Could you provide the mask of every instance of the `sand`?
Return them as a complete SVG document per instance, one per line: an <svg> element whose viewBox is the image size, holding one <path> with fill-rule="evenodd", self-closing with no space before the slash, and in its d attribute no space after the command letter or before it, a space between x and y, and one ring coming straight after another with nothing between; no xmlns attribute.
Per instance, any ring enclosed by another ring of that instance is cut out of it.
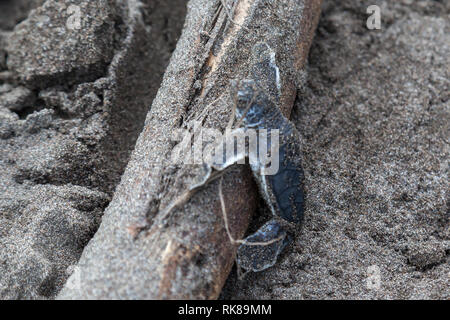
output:
<svg viewBox="0 0 450 320"><path fill-rule="evenodd" d="M443 1L371 1L381 7L382 30L367 30L367 4L356 1L324 1L321 19L310 53L305 84L299 89L291 119L300 132L304 159L306 202L305 220L300 235L287 249L275 266L263 272L249 274L240 282L234 269L222 291L221 299L450 299L448 181L450 90L450 3ZM181 30L185 13L184 0L144 1L144 7L130 0L127 5L116 5L114 1L102 0L101 10L85 1L8 1L0 2L0 299L54 299L74 269L84 247L95 233L128 160ZM67 26L67 19L75 13L67 9L72 4L79 5L84 14L82 22L89 32L79 33Z"/></svg>

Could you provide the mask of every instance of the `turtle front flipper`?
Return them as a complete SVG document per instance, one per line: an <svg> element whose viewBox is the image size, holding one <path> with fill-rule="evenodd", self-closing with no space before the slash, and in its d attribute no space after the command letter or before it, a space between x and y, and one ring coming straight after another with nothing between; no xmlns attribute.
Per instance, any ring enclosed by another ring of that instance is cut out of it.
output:
<svg viewBox="0 0 450 320"><path fill-rule="evenodd" d="M258 272L267 269L275 264L280 254L289 241L289 237L285 229L274 218L264 225L253 234L244 239L246 243L240 245L237 254L237 262L240 267L248 271Z"/></svg>

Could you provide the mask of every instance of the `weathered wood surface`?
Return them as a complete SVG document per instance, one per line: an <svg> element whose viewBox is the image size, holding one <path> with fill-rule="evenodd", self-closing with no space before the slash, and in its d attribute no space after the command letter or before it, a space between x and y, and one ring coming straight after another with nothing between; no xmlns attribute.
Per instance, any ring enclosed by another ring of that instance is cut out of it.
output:
<svg viewBox="0 0 450 320"><path fill-rule="evenodd" d="M282 93L281 104L284 114L288 116L295 98L297 77L304 66L320 12L321 0L242 0L228 1L228 14L221 4L227 1L191 0L188 4L188 14L183 32L165 75L162 85L147 117L145 127L138 140L133 155L111 202L105 213L99 230L84 251L78 266L59 296L63 299L212 299L217 298L234 262L237 247L229 242L224 226L216 182L199 191L186 205L173 211L164 227L160 227L153 223L160 213L191 184L199 168L192 165L174 165L168 159L176 143L171 138L175 130L189 126L191 120L204 117L203 126L224 130L228 122L232 104L232 80L246 78L251 62L251 49L256 42L263 41L275 50L277 63L281 71ZM225 175L223 189L231 229L235 238L243 237L256 206L256 188L246 166L236 166L235 170Z"/></svg>

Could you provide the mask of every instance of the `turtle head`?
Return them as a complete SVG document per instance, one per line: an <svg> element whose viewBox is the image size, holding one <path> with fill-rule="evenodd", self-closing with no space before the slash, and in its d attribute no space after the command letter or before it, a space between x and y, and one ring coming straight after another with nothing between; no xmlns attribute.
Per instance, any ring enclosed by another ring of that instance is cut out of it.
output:
<svg viewBox="0 0 450 320"><path fill-rule="evenodd" d="M238 121L243 117L243 123L248 127L257 127L263 124L265 117L265 111L264 105L258 97L259 95L254 80L243 80L240 84L239 88L237 92L237 97L236 116Z"/></svg>

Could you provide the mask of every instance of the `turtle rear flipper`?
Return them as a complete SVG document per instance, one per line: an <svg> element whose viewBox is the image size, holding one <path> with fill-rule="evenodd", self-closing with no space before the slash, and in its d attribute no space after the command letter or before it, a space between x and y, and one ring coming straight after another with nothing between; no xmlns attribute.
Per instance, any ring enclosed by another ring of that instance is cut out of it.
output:
<svg viewBox="0 0 450 320"><path fill-rule="evenodd" d="M252 244L242 244L238 249L237 264L242 268L249 271L258 272L267 269L275 264L280 254L289 241L289 237L286 231L276 220L272 219L251 235L244 240L248 243L254 243Z"/></svg>

